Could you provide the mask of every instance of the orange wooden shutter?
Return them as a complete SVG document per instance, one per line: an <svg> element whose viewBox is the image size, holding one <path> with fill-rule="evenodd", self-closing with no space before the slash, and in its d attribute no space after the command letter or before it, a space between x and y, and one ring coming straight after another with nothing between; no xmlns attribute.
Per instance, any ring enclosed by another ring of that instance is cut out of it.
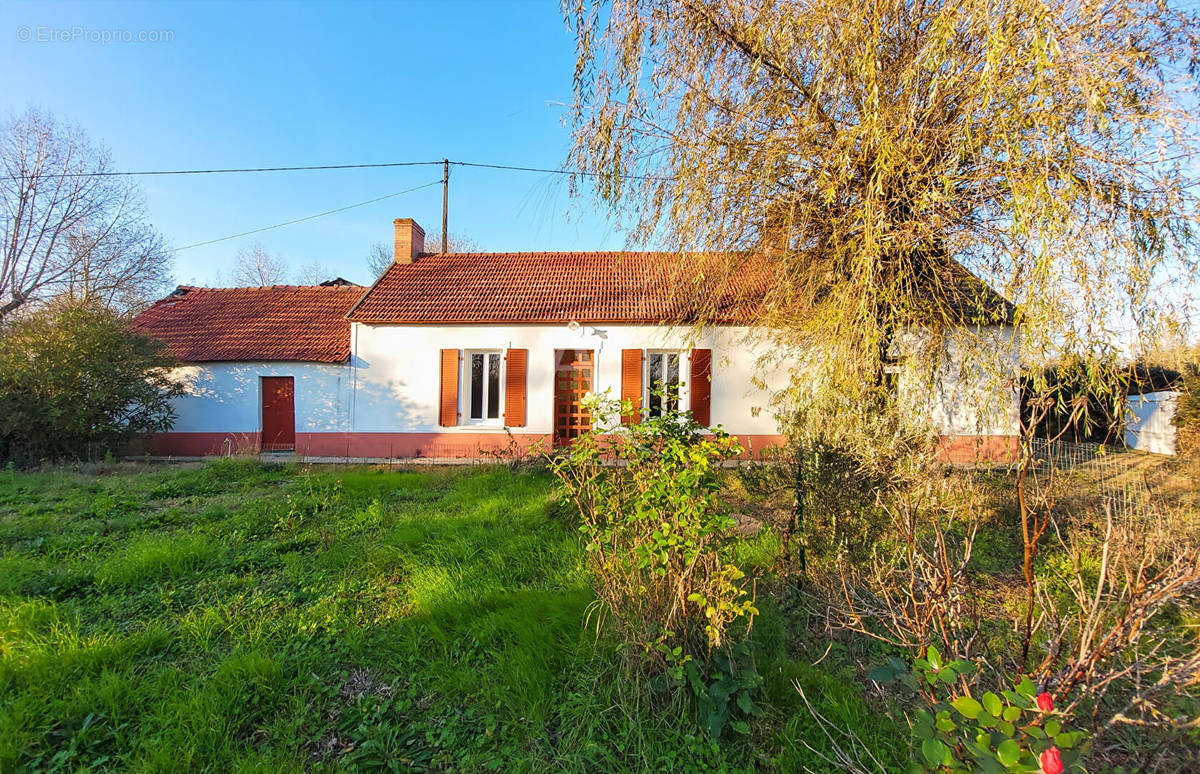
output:
<svg viewBox="0 0 1200 774"><path fill-rule="evenodd" d="M507 364L505 391L505 414L504 425L511 427L523 427L526 423L526 390L527 368L527 349L509 349L506 356Z"/></svg>
<svg viewBox="0 0 1200 774"><path fill-rule="evenodd" d="M459 351L455 349L441 349L441 382L439 412L439 425L445 427L456 426L458 422L458 388L459 366Z"/></svg>
<svg viewBox="0 0 1200 774"><path fill-rule="evenodd" d="M701 425L708 426L711 420L711 412L710 407L711 399L712 349L693 349L691 353L691 379L690 384L691 408L693 419Z"/></svg>
<svg viewBox="0 0 1200 774"><path fill-rule="evenodd" d="M622 360L621 399L631 401L636 410L631 414L622 416L622 422L627 425L638 424L641 419L640 411L642 403L642 375L643 353L642 349L622 349Z"/></svg>

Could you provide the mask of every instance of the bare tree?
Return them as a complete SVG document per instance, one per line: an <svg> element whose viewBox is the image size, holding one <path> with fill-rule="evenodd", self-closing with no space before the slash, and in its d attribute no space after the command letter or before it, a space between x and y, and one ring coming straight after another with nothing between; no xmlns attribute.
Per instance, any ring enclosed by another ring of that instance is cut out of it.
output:
<svg viewBox="0 0 1200 774"><path fill-rule="evenodd" d="M467 236L450 232L447 238L447 253L465 253L480 252L482 248L477 241ZM426 253L442 253L441 246L442 240L440 232L430 232L426 234L424 243Z"/></svg>
<svg viewBox="0 0 1200 774"><path fill-rule="evenodd" d="M98 301L121 310L134 307L157 294L167 282L171 258L160 237L145 220L145 204L139 188L128 178L112 174L107 149L91 144L83 130L32 108L21 115L8 118L0 128L0 209L3 219L0 265L0 321L24 305L59 295L86 301Z"/></svg>
<svg viewBox="0 0 1200 774"><path fill-rule="evenodd" d="M372 276L377 278L383 274L393 261L393 250L392 246L384 242L376 242L370 249L366 259L367 266Z"/></svg>
<svg viewBox="0 0 1200 774"><path fill-rule="evenodd" d="M377 242L371 247L367 257L367 266L373 276L377 277L381 275L393 261L393 247L385 242ZM447 240L447 253L463 253L480 252L482 248L476 240L466 236L450 233ZM426 253L441 253L441 232L431 232L426 234L424 244Z"/></svg>
<svg viewBox="0 0 1200 774"><path fill-rule="evenodd" d="M78 260L66 276L60 296L85 303L97 303L119 312L136 312L143 309L170 289L170 252L166 247L160 234L149 226L141 225L120 232L113 238L81 252Z"/></svg>
<svg viewBox="0 0 1200 774"><path fill-rule="evenodd" d="M318 261L313 261L298 268L295 274L295 280L298 284L305 285L318 285L324 282L332 280L336 278L336 274Z"/></svg>
<svg viewBox="0 0 1200 774"><path fill-rule="evenodd" d="M281 256L270 254L259 242L250 247L241 250L237 253L231 276L232 283L239 286L267 286L287 283L289 279L288 266Z"/></svg>

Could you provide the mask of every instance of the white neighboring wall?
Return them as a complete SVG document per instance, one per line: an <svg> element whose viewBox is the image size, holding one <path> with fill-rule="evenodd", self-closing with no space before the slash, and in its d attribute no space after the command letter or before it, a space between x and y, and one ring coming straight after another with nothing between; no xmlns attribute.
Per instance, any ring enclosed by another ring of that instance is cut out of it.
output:
<svg viewBox="0 0 1200 774"><path fill-rule="evenodd" d="M172 431L182 432L252 433L261 430L261 376L294 376L296 432L338 432L347 430L349 422L349 369L347 365L301 362L215 362L184 366L174 370L173 375L185 382L185 394L174 401L177 416Z"/></svg>
<svg viewBox="0 0 1200 774"><path fill-rule="evenodd" d="M1161 391L1139 395L1130 395L1126 400L1128 412L1125 424L1124 440L1127 446L1134 449L1155 453L1169 455L1177 454L1177 432L1173 422L1178 400L1181 393L1177 391Z"/></svg>

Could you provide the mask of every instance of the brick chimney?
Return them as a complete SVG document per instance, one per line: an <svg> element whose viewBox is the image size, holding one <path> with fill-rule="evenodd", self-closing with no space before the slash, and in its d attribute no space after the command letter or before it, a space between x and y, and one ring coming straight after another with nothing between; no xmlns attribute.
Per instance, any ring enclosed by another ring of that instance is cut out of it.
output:
<svg viewBox="0 0 1200 774"><path fill-rule="evenodd" d="M760 248L768 253L780 254L789 250L795 233L797 229L797 218L795 205L785 201L777 201L768 207L760 233Z"/></svg>
<svg viewBox="0 0 1200 774"><path fill-rule="evenodd" d="M413 263L424 250L424 231L413 219L409 218L394 219L394 262L400 264Z"/></svg>

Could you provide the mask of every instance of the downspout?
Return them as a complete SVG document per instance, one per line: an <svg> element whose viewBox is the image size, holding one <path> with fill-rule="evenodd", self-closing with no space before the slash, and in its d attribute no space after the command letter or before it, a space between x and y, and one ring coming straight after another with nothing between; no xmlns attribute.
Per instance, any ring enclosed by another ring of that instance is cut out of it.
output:
<svg viewBox="0 0 1200 774"><path fill-rule="evenodd" d="M352 323L352 345L350 359L350 364L351 372L349 426L344 429L345 432L350 432L356 425L357 369L357 353L358 323Z"/></svg>

